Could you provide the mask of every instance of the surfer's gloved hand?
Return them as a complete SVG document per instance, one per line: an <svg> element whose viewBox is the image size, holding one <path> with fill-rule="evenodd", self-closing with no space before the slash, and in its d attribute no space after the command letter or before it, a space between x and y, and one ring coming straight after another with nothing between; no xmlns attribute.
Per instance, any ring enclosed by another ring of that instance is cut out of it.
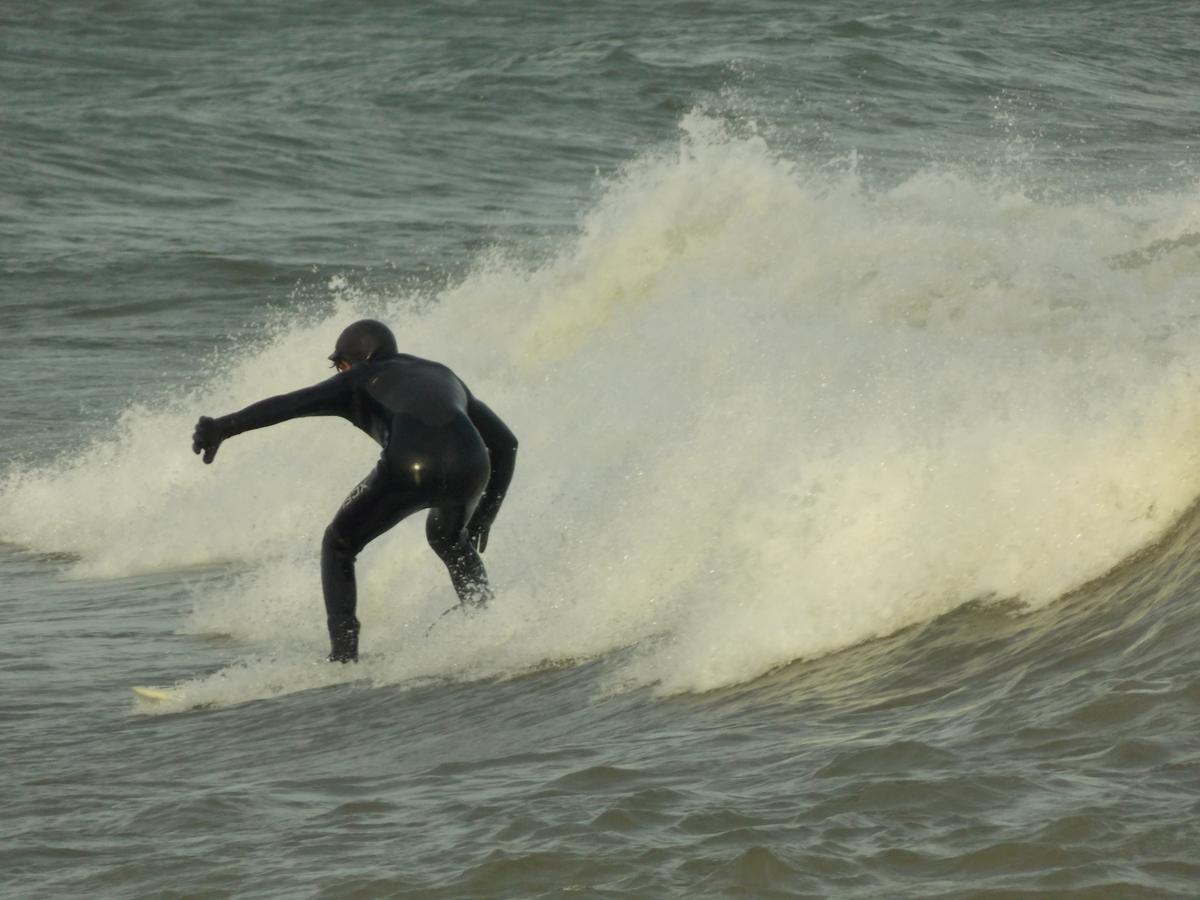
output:
<svg viewBox="0 0 1200 900"><path fill-rule="evenodd" d="M494 516L481 515L478 510L467 526L468 540L478 553L483 553L487 546L490 529Z"/></svg>
<svg viewBox="0 0 1200 900"><path fill-rule="evenodd" d="M194 430L192 448L194 453L199 454L203 452L203 460L207 465L212 462L222 441L228 436L220 421L206 416L201 416Z"/></svg>

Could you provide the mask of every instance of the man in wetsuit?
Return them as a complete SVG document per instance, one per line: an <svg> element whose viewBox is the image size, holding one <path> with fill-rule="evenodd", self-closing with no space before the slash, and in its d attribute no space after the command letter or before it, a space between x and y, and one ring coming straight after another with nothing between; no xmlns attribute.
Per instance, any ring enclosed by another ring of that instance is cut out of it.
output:
<svg viewBox="0 0 1200 900"><path fill-rule="evenodd" d="M324 534L321 558L322 583L331 645L330 661L356 661L360 623L356 617L355 557L368 543L412 513L429 508L425 534L431 546L446 565L461 606L483 606L491 595L480 554L486 548L490 528L502 504L514 471L517 440L509 428L444 365L398 352L393 332L376 320L361 320L343 330L330 357L339 373L317 385L257 402L240 411L218 418L200 417L193 436L193 450L211 464L223 439L302 416L340 415L373 437L384 448L376 468L350 493Z"/></svg>

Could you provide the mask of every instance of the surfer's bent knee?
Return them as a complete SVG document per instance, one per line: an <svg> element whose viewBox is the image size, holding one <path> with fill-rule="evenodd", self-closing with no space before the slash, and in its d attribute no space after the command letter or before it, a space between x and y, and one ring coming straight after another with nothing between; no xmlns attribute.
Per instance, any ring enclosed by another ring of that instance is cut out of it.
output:
<svg viewBox="0 0 1200 900"><path fill-rule="evenodd" d="M335 523L331 523L324 532L322 547L323 552L354 558L361 549L347 540Z"/></svg>

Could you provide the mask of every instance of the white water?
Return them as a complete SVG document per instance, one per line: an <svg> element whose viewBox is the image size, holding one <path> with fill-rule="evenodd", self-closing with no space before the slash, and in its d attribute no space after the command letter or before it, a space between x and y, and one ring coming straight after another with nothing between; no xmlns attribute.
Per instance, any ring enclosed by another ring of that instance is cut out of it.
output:
<svg viewBox="0 0 1200 900"><path fill-rule="evenodd" d="M495 255L420 312L410 295L367 296L335 281L329 314L268 332L259 347L221 355L229 367L184 401L131 407L109 438L42 468L11 469L0 489L0 539L78 555L71 577L91 579L233 561L238 574L198 594L183 631L230 633L245 644L245 661L187 685L189 699L226 703L356 677L383 683L510 674L553 660L593 656L632 645L613 686L656 684L664 691L703 690L750 679L774 667L894 631L981 597L1016 597L1037 606L1104 572L1160 534L1200 492L1199 318L1200 258L1188 241L1130 261L1123 253L1200 233L1198 193L1055 204L1033 200L1017 187L934 170L886 191L866 190L850 166L822 169L778 158L762 139L727 137L709 119L691 116L677 152L640 158L609 184L572 241L539 269ZM364 664L347 669L316 664L326 646L316 558L321 532L342 498L371 467L377 448L340 420L297 421L229 441L209 468L190 453L189 432L198 414L218 415L328 376L324 359L341 327L363 314L390 321L405 351L447 361L522 439L517 475L485 558L499 594L493 608L473 620L447 617L426 640L423 632L454 596L415 519L372 544L359 559Z"/></svg>

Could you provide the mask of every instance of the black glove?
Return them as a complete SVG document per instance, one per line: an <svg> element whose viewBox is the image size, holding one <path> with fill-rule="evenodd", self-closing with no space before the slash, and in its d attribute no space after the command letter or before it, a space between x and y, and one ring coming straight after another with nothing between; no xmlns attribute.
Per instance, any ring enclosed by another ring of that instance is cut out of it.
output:
<svg viewBox="0 0 1200 900"><path fill-rule="evenodd" d="M487 546L490 528L495 516L494 512L489 515L482 514L478 509L467 526L468 540L478 553L483 553Z"/></svg>
<svg viewBox="0 0 1200 900"><path fill-rule="evenodd" d="M192 448L194 453L199 454L203 451L203 460L205 464L211 464L220 445L227 435L217 421L209 417L201 416L194 430Z"/></svg>

